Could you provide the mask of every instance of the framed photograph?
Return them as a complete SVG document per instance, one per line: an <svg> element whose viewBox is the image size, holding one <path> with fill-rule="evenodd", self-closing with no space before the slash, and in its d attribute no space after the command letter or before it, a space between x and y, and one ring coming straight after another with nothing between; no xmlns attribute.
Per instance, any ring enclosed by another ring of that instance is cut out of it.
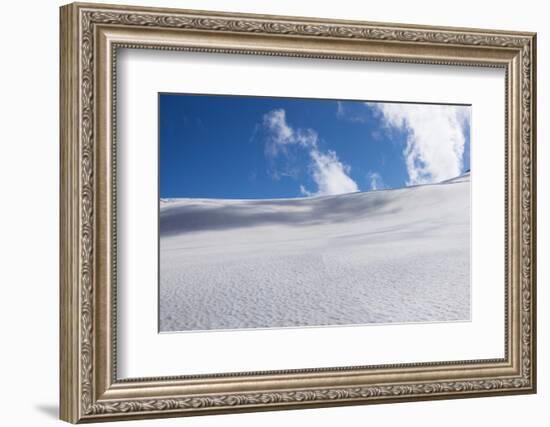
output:
<svg viewBox="0 0 550 427"><path fill-rule="evenodd" d="M71 423L527 393L536 392L536 312L535 33L436 27L74 3L61 8L61 213L60 354L61 418Z"/></svg>

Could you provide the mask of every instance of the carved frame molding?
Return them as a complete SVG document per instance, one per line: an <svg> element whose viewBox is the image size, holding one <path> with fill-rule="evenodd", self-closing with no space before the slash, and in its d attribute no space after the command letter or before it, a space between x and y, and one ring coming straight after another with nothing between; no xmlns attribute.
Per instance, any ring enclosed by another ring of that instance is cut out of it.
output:
<svg viewBox="0 0 550 427"><path fill-rule="evenodd" d="M61 9L61 419L74 422L321 406L476 396L503 393L533 393L536 384L535 297L536 199L535 172L535 34L313 19L84 4L70 4ZM359 367L211 376L203 378L166 378L117 381L116 373L116 285L105 285L103 278L110 277L116 282L116 259L110 251L116 250L116 189L112 177L117 163L113 149L116 120L116 49L121 47L184 50L340 59L505 67L507 71L507 205L507 255L506 357L502 360L476 361L373 367ZM195 393L185 385L190 381L208 383L211 392ZM257 390L249 385L270 375L274 377L273 386ZM349 375L349 384L344 386L334 378ZM298 387L284 385L289 379L301 381ZM178 37L193 36L192 41L178 42ZM239 392L239 382L248 384Z"/></svg>

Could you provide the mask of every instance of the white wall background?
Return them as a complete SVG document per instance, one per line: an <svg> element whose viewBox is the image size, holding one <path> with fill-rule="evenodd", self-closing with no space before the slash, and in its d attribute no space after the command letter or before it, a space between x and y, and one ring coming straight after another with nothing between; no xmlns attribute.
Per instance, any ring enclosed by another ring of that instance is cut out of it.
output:
<svg viewBox="0 0 550 427"><path fill-rule="evenodd" d="M58 8L62 3L56 0L28 1L3 3L1 24L2 62L0 69L0 201L0 323L1 327L0 377L1 425L43 426L61 424L57 419L58 385L58 79ZM249 426L310 425L397 425L404 422L413 426L478 426L487 423L500 426L525 425L544 425L550 403L550 377L549 373L550 337L546 335L550 320L550 294L545 286L550 279L550 269L545 261L550 252L549 232L550 194L546 189L550 180L550 151L545 143L549 137L550 127L542 118L550 116L550 101L546 76L550 75L550 35L544 3L537 0L481 2L477 0L464 0L460 2L390 0L385 2L280 0L265 1L241 0L173 0L151 1L133 0L132 4L304 16L534 31L538 32L538 118L538 183L539 319L538 323L539 391L537 395L501 397L414 403L214 416L195 418L129 422L123 425Z"/></svg>

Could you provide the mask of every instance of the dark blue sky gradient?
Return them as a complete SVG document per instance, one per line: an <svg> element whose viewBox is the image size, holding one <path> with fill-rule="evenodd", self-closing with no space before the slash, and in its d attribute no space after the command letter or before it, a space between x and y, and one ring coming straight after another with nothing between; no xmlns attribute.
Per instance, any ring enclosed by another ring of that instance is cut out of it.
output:
<svg viewBox="0 0 550 427"><path fill-rule="evenodd" d="M349 175L357 184L361 192L370 190L370 172L379 173L386 188L404 187L408 177L403 152L407 136L406 132L390 131L383 126L381 118L376 116L360 101L341 101L346 113L345 120L338 112L338 102L334 100L171 94L159 94L159 155L160 197L255 199L301 197L300 184L315 192L316 185L311 175L311 159L307 151L296 146L290 147L286 156L271 157L265 154L265 144L268 137L263 121L264 115L276 109L284 109L289 127L305 129L314 129L319 136L318 147L323 153L333 149L341 162L350 167ZM469 132L468 128L464 159L464 170L469 169Z"/></svg>

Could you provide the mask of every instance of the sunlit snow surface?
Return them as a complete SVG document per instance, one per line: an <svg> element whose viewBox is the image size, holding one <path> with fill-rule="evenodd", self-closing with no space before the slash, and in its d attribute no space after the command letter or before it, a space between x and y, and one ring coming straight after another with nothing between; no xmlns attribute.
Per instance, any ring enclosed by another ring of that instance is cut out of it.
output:
<svg viewBox="0 0 550 427"><path fill-rule="evenodd" d="M160 331L173 331L391 323L470 320L470 175L466 175L442 183L400 189L308 198L264 200L178 199L160 200Z"/></svg>

